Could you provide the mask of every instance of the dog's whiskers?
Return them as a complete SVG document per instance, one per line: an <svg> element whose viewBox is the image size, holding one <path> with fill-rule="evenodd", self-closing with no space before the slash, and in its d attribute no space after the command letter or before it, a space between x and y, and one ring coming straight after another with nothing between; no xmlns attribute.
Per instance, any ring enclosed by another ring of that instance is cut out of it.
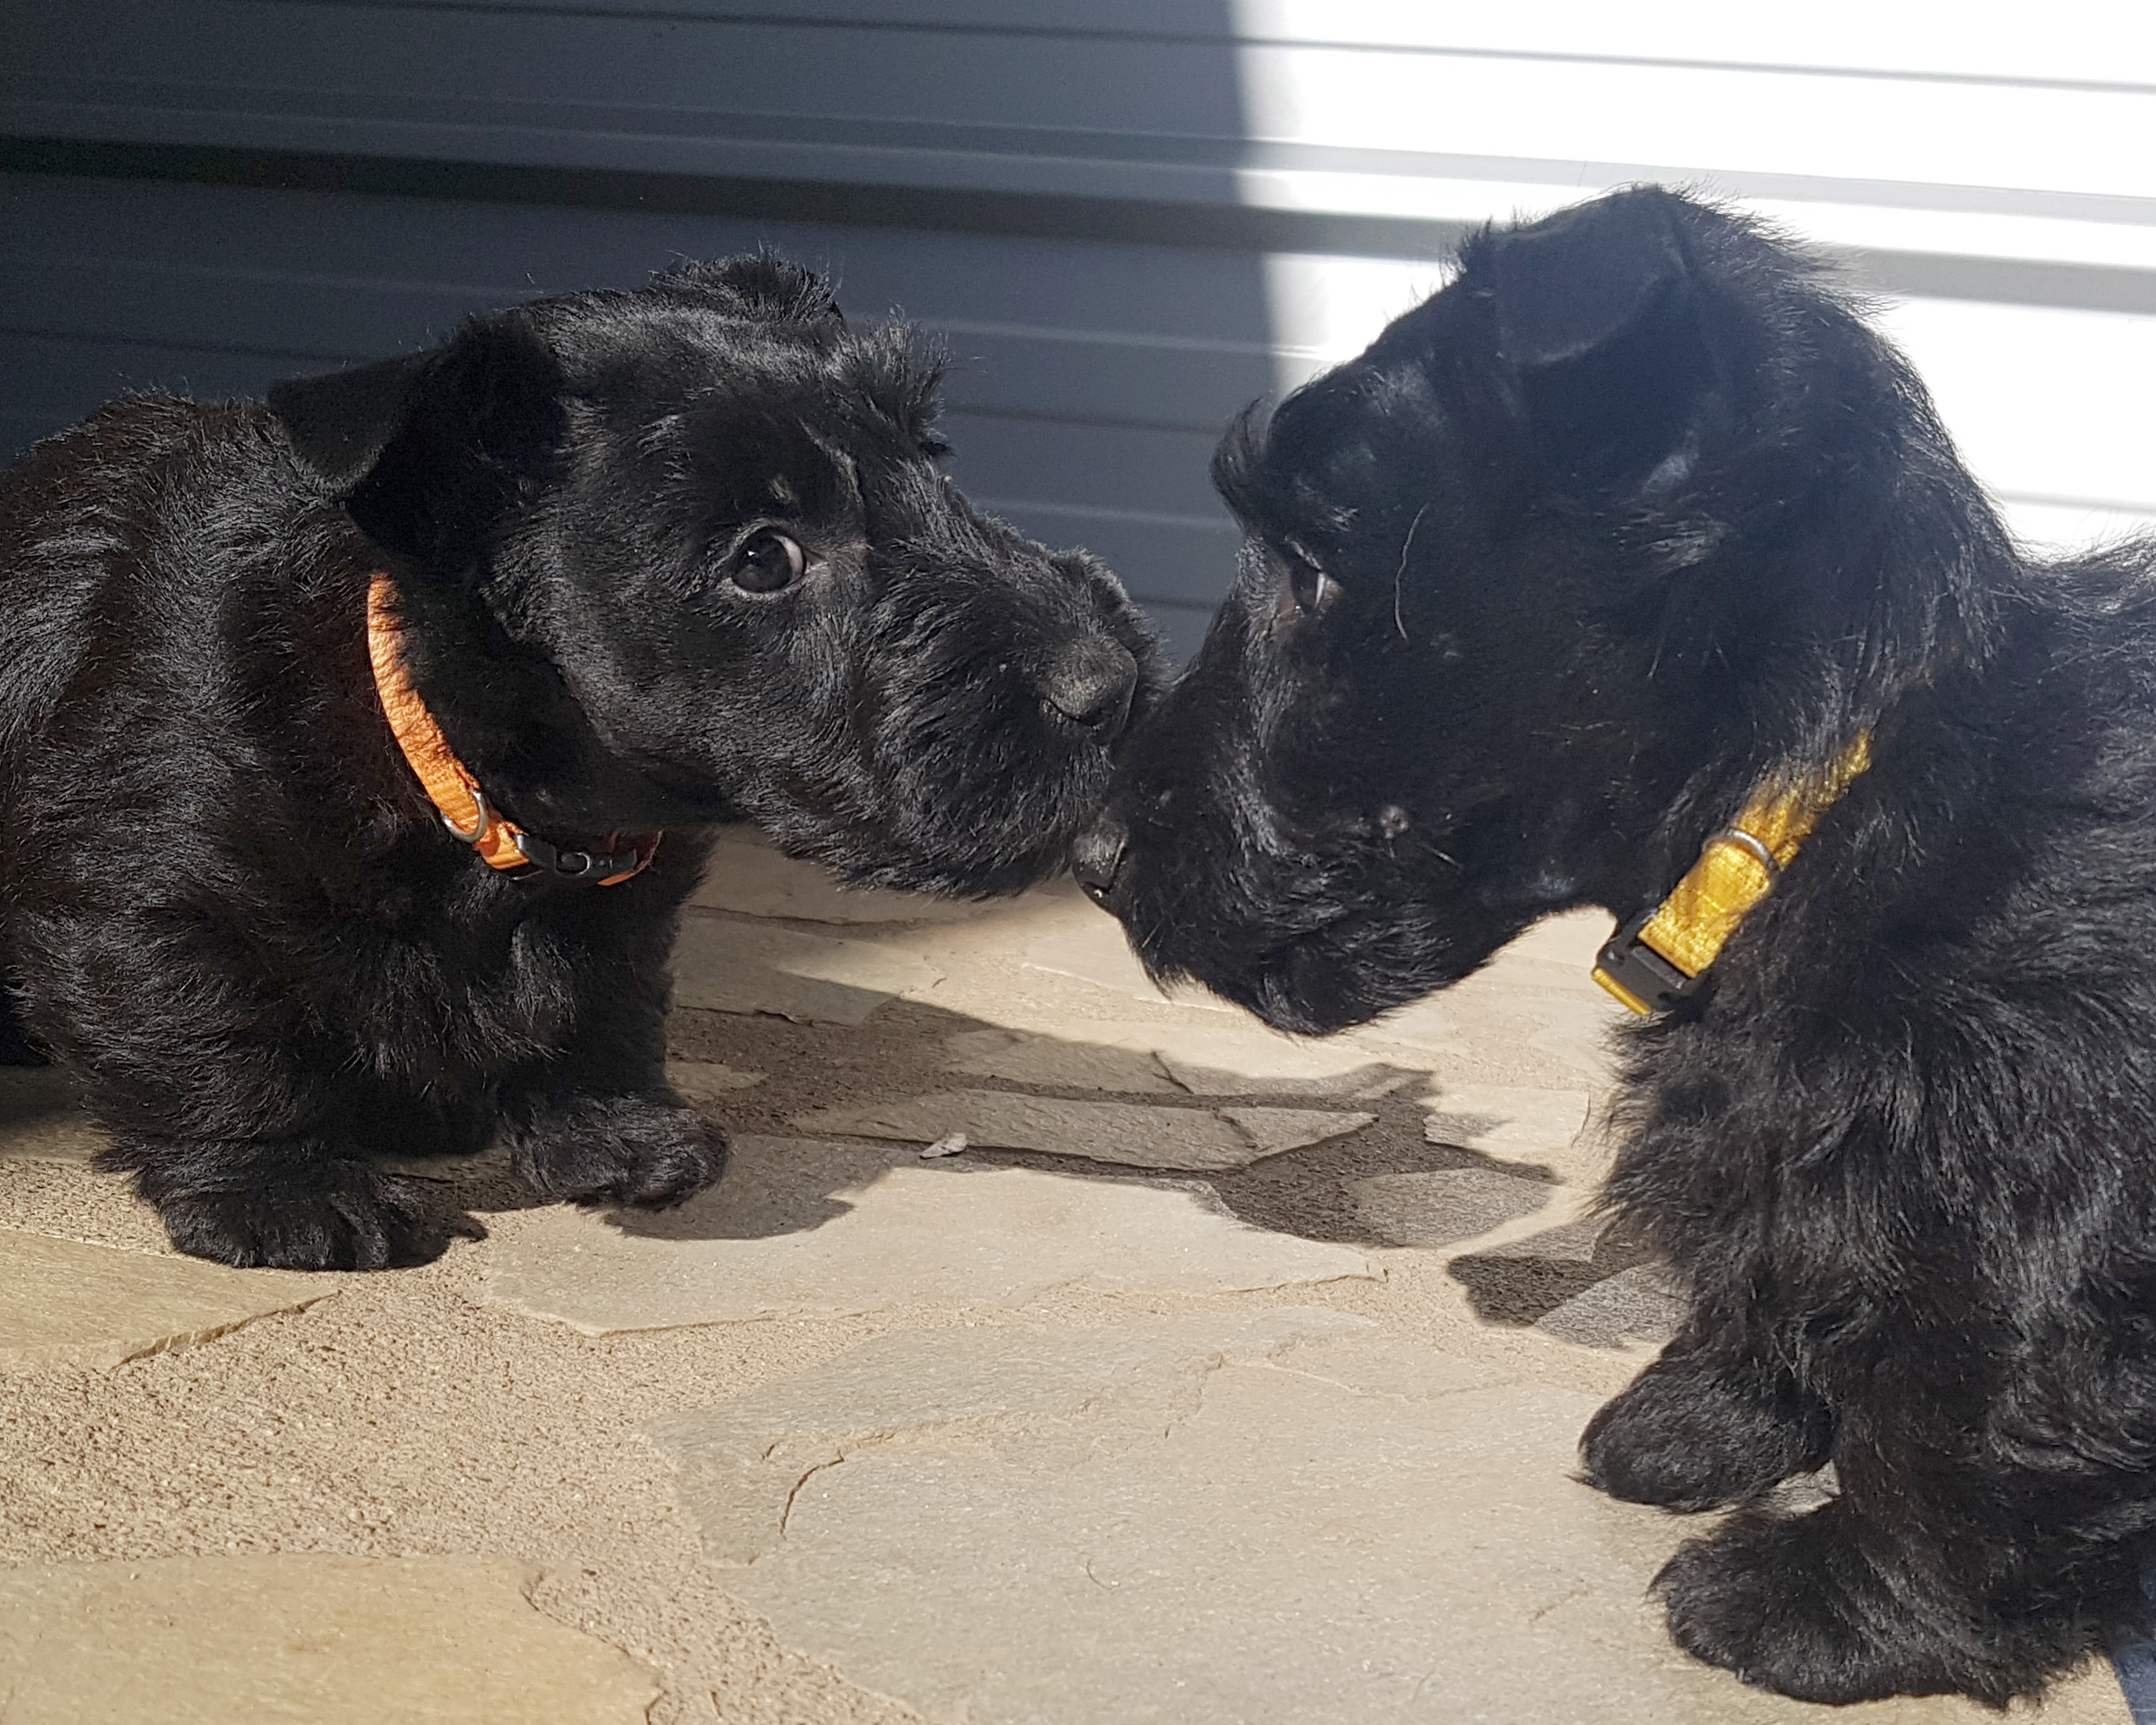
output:
<svg viewBox="0 0 2156 1725"><path fill-rule="evenodd" d="M1416 533L1429 506L1426 502L1416 513L1405 538L1396 572L1393 615L1396 630L1404 643L1409 640L1403 621L1402 609L1402 588L1409 555Z"/></svg>

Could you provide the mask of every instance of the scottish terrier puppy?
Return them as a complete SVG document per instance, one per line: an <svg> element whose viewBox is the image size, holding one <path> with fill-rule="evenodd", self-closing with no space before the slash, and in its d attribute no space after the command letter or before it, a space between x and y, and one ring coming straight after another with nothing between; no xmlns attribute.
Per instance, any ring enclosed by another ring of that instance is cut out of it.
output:
<svg viewBox="0 0 2156 1725"><path fill-rule="evenodd" d="M181 1250L238 1265L378 1268L437 1255L447 1233L376 1160L475 1151L499 1133L521 1177L546 1197L660 1207L694 1195L721 1173L727 1139L668 1088L663 1064L670 943L717 824L749 821L853 882L968 895L1011 892L1054 870L1106 790L1112 746L1154 684L1156 650L1112 576L1082 555L1051 553L970 508L938 464L934 369L902 330L853 332L815 277L770 258L744 258L664 275L642 291L581 293L474 321L432 352L275 387L268 405L129 398L38 446L0 478L0 576L12 620L0 643L0 921L15 1052L49 1052L113 1136L103 1165L130 1173Z"/></svg>
<svg viewBox="0 0 2156 1725"><path fill-rule="evenodd" d="M1288 1030L1335 1030L1465 977L1539 917L1592 904L1619 920L1599 975L1641 1017L1628 1036L1610 1209L1655 1240L1689 1288L1690 1318L1656 1363L1591 1424L1583 1444L1589 1481L1623 1499L1731 1515L1681 1549L1656 1582L1681 1645L1757 1684L1821 1702L1955 1689L2000 1704L2149 1622L2137 1576L2156 1540L2156 548L2142 543L2040 566L2017 552L1905 364L1810 261L1751 223L1646 188L1471 239L1447 288L1224 444L1215 475L1249 536L1243 572L1196 662L1134 738L1106 819L1079 842L1080 875L1160 976L1193 976ZM1805 1514L1775 1508L1771 1487L1832 1462L1838 1494Z"/></svg>

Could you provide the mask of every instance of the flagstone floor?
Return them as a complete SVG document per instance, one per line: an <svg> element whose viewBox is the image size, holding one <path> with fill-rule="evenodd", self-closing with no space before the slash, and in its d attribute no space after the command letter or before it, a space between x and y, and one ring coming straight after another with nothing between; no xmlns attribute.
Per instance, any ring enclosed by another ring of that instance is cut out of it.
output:
<svg viewBox="0 0 2156 1725"><path fill-rule="evenodd" d="M683 938L673 1050L680 1088L735 1129L737 1164L713 1194L660 1217L533 1206L493 1159L407 1168L415 1186L486 1229L426 1268L362 1277L235 1272L172 1255L153 1218L86 1162L98 1140L50 1074L0 1073L0 1717L25 1722L658 1722L1250 1725L1292 1722L1976 1722L1973 1705L1935 1699L1824 1713L1749 1690L1674 1653L1643 1589L1687 1524L1604 1500L1570 1478L1579 1426L1650 1355L1672 1312L1655 1269L1592 1218L1610 1006L1585 978L1600 925L1566 919L1533 931L1479 977L1362 1034L1296 1044L1205 998L1164 999L1143 980L1111 924L1065 887L988 907L848 893L746 841L726 844ZM2101 1667L2060 1688L2042 1713L2058 1725L2124 1725L2116 1681Z"/></svg>

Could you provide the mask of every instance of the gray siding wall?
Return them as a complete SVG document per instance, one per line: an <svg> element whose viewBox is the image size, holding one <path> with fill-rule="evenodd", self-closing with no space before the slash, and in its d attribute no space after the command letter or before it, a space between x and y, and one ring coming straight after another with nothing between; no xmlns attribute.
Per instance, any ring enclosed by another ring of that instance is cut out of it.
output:
<svg viewBox="0 0 2156 1725"><path fill-rule="evenodd" d="M1273 384L1262 267L1248 250L1176 244L1172 210L1133 239L1104 198L1232 204L1240 98L1220 5L831 5L784 0L749 19L699 5L256 3L256 0L8 0L0 6L0 138L19 140L0 180L0 448L19 448L128 387L256 393L274 377L421 345L468 311L585 285L633 284L671 261L771 245L836 275L850 316L906 316L940 335L952 355L947 421L960 479L985 503L1052 544L1085 543L1108 560L1186 651L1232 573L1235 536L1205 478L1210 451L1230 415ZM1171 111L1188 134L1161 162L1149 132Z"/></svg>
<svg viewBox="0 0 2156 1725"><path fill-rule="evenodd" d="M1111 562L1186 651L1232 574L1236 535L1206 481L1207 459L1226 420L1270 383L1263 300L1248 261L1226 252L541 206L16 174L0 180L0 448L20 448L123 389L161 387L205 396L260 393L270 380L423 345L467 313L550 291L636 282L678 257L724 255L766 243L832 273L851 316L906 316L937 333L950 354L946 425L960 480L985 504L1051 544L1086 544Z"/></svg>
<svg viewBox="0 0 2156 1725"><path fill-rule="evenodd" d="M947 338L957 470L974 492L1041 537L1100 550L1187 649L1232 572L1235 538L1204 478L1216 433L1243 403L1353 350L1441 277L1439 259L1463 228L1643 178L1690 184L1749 205L1836 254L1877 290L1973 463L2033 538L2076 538L2156 522L2156 9L2061 2L2041 16L1974 8L1944 25L1910 9L1825 0L1800 11L1697 4L1624 9L1570 0L1495 12L1397 0L0 0L0 449L22 445L124 387L251 393L279 375L420 345L468 310L590 283L630 284L672 259L770 243L832 271L855 317L900 310Z"/></svg>

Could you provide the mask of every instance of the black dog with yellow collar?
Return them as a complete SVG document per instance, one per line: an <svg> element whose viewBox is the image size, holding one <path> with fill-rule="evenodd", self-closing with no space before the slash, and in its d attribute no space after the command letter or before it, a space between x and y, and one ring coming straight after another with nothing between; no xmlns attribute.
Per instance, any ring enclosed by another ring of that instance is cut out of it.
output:
<svg viewBox="0 0 2156 1725"><path fill-rule="evenodd" d="M1619 1497L1729 1516L1682 1548L1656 1584L1682 1645L1760 1685L1824 1702L1951 1689L2003 1703L2149 1623L2138 1574L2156 1539L2156 547L2143 543L2041 566L2020 554L1951 448L1915 376L1808 259L1724 212L1649 188L1469 241L1453 282L1346 364L1231 436L1215 472L1249 536L1243 574L1195 664L1133 741L1108 818L1079 844L1080 873L1160 976L1193 976L1285 1029L1318 1033L1358 1023L1467 975L1538 918L1589 904L1618 918L1602 979L1643 1016L1627 1037L1610 1209L1656 1241L1690 1291L1690 1318L1659 1360L1594 1419L1583 1444L1588 1476ZM1773 1507L1772 1487L1832 1462L1838 1493L1806 1514Z"/></svg>

